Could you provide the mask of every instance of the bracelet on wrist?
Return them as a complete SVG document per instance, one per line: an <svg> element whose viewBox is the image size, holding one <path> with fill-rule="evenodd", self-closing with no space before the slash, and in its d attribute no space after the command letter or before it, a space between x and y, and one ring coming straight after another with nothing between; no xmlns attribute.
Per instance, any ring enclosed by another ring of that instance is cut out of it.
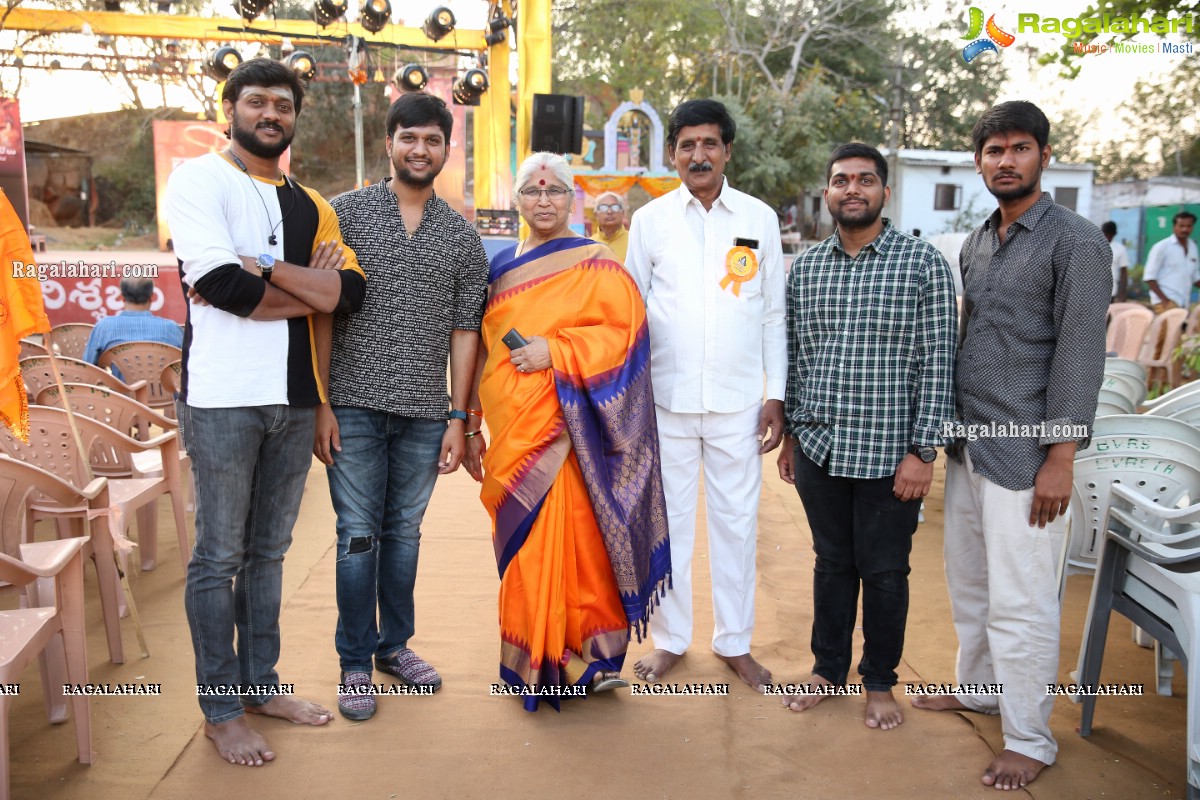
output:
<svg viewBox="0 0 1200 800"><path fill-rule="evenodd" d="M482 419L484 415L482 410L467 408L466 410L469 415L477 417Z"/></svg>
<svg viewBox="0 0 1200 800"><path fill-rule="evenodd" d="M464 434L464 438L470 439L480 434L479 429L474 431L469 431Z"/></svg>

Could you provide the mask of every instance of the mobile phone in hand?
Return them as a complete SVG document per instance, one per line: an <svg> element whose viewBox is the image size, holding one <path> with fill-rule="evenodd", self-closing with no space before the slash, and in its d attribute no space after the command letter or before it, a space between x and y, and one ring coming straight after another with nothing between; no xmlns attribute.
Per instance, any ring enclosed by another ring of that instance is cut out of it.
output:
<svg viewBox="0 0 1200 800"><path fill-rule="evenodd" d="M514 327L502 338L502 342L511 350L519 349L528 345L529 343Z"/></svg>

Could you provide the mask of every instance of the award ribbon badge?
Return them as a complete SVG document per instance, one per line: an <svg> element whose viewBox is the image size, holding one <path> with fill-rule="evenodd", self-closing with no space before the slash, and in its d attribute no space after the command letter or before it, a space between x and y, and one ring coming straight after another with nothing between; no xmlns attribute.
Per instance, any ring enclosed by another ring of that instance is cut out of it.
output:
<svg viewBox="0 0 1200 800"><path fill-rule="evenodd" d="M739 296L741 283L752 279L758 271L758 264L754 252L746 246L738 245L729 250L726 257L726 264L727 274L720 280L720 288L725 289L732 285L732 291L735 296Z"/></svg>

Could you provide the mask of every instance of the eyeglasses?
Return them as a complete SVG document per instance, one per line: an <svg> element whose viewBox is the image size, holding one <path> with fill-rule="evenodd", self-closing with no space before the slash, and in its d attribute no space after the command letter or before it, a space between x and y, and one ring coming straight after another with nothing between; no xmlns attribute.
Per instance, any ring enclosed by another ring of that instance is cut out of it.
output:
<svg viewBox="0 0 1200 800"><path fill-rule="evenodd" d="M527 187L521 190L518 194L523 198L532 200L539 198L543 193L552 200L557 200L573 193L570 189L552 186L547 188L541 189L533 187Z"/></svg>
<svg viewBox="0 0 1200 800"><path fill-rule="evenodd" d="M622 211L622 206L618 204L600 204L596 206L597 212L605 213L608 212L617 212Z"/></svg>

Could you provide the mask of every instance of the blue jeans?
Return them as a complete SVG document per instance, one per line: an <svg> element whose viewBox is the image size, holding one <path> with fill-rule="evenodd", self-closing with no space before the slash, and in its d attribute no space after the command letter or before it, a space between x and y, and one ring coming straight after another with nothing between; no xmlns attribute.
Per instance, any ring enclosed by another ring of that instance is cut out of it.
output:
<svg viewBox="0 0 1200 800"><path fill-rule="evenodd" d="M335 638L342 671L372 671L372 655L383 658L405 648L415 629L413 593L417 569L422 520L436 481L441 444L447 424L444 420L419 419L363 408L336 405L333 410L338 422L342 451L333 451L334 465L327 468L331 498L337 516L336 593L339 614Z"/></svg>
<svg viewBox="0 0 1200 800"><path fill-rule="evenodd" d="M920 500L899 501L893 493L894 475L872 480L830 476L825 466L816 465L797 445L793 455L795 485L809 521L816 558L814 570L814 614L810 647L815 658L814 672L837 686L847 683L861 582L862 592L864 651L858 669L865 690L886 691L897 683L896 669L902 657L909 598L909 557L921 504Z"/></svg>
<svg viewBox="0 0 1200 800"><path fill-rule="evenodd" d="M186 578L185 603L196 661L197 685L203 687L278 686L276 667L280 649L279 619L283 560L290 543L312 457L315 409L282 405L210 409L180 405L181 426L186 433L186 447L192 459L196 488L196 541ZM243 705L265 705L271 695L242 696L200 696L201 709L209 722L218 724L243 715Z"/></svg>

